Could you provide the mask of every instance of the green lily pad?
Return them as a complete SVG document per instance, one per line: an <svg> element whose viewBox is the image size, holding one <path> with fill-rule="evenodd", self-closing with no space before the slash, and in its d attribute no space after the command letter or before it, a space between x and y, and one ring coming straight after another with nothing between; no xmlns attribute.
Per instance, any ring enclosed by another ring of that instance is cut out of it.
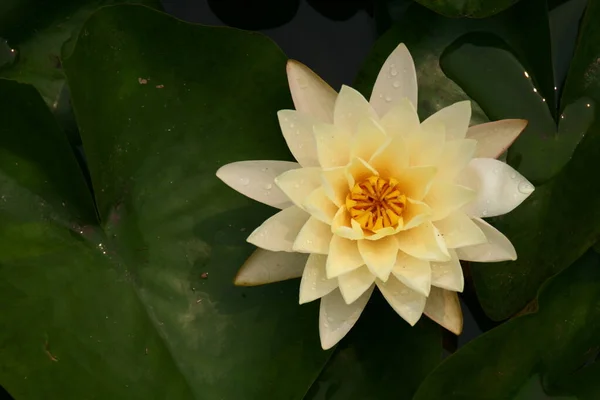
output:
<svg viewBox="0 0 600 400"><path fill-rule="evenodd" d="M489 17L505 10L520 0L431 0L414 0L424 6L444 16L454 18L460 17L479 18Z"/></svg>
<svg viewBox="0 0 600 400"><path fill-rule="evenodd" d="M339 344L328 363L303 400L372 400L392 398L403 399L411 399L419 384L441 361L442 349L441 328L424 316L415 327L411 327L396 314L381 296L374 295L362 316L347 337Z"/></svg>
<svg viewBox="0 0 600 400"><path fill-rule="evenodd" d="M160 0L56 0L50 1L28 0L3 0L0 10L0 37L6 39L11 47L17 52L17 60L10 65L0 69L0 77L34 85L39 90L47 104L55 109L59 106L61 93L65 80L61 59L61 46L73 35L77 35L78 31L88 17L97 9L106 5L121 3L139 3L161 9Z"/></svg>
<svg viewBox="0 0 600 400"><path fill-rule="evenodd" d="M475 339L445 360L422 383L413 400L446 399L529 399L533 398L565 400L569 399L592 400L598 397L589 397L584 394L598 388L597 378L580 381L581 387L569 392L557 389L556 384L577 371L589 359L590 349L600 347L600 255L590 251L576 263L546 283L540 292L537 312L517 317Z"/></svg>

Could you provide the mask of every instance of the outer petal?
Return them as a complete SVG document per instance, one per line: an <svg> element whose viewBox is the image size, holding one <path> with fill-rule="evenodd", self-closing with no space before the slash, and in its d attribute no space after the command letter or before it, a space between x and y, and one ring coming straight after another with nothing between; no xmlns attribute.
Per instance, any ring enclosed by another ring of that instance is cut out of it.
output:
<svg viewBox="0 0 600 400"><path fill-rule="evenodd" d="M317 187L305 200L304 205L304 209L313 216L325 223L330 224L337 211L337 207L335 205L327 196L323 187Z"/></svg>
<svg viewBox="0 0 600 400"><path fill-rule="evenodd" d="M339 288L346 303L350 304L357 300L360 296L372 286L375 281L375 276L371 273L367 267L363 266L355 270L339 276L338 279Z"/></svg>
<svg viewBox="0 0 600 400"><path fill-rule="evenodd" d="M221 167L216 173L217 177L229 186L240 193L252 199L271 206L282 209L291 206L289 198L279 188L274 185L275 178L287 171L295 169L300 167L298 163L282 161L242 161L228 164Z"/></svg>
<svg viewBox="0 0 600 400"><path fill-rule="evenodd" d="M367 119L378 119L377 115L366 99L357 91L349 86L343 85L337 98L335 103L334 114L334 124L342 131L352 136L356 133L360 121Z"/></svg>
<svg viewBox="0 0 600 400"><path fill-rule="evenodd" d="M295 60L289 60L287 64L287 73L289 85L292 97L296 110L310 115L320 121L328 123L333 123L333 111L337 93L325 82L309 68Z"/></svg>
<svg viewBox="0 0 600 400"><path fill-rule="evenodd" d="M404 98L395 103L393 107L383 116L380 123L388 136L396 135L400 135L407 139L420 132L420 121L415 108L407 98Z"/></svg>
<svg viewBox="0 0 600 400"><path fill-rule="evenodd" d="M413 59L405 45L401 43L396 48L388 57L381 69L376 80L370 99L370 103L380 116L384 115L399 101L407 97L415 109L417 106L417 77Z"/></svg>
<svg viewBox="0 0 600 400"><path fill-rule="evenodd" d="M446 133L446 140L451 141L449 140L463 139L466 135L468 129L471 116L471 104L469 100L458 102L453 104L438 111L425 120L421 125L427 128L430 124L441 123L444 125Z"/></svg>
<svg viewBox="0 0 600 400"><path fill-rule="evenodd" d="M393 236L386 236L377 240L358 240L357 243L359 252L371 273L376 276L384 282L388 280L389 275L393 269L398 251L398 246L397 242Z"/></svg>
<svg viewBox="0 0 600 400"><path fill-rule="evenodd" d="M459 259L462 260L480 262L494 262L512 260L517 260L517 255L513 245L506 236L486 222L478 218L474 218L473 220L487 237L488 243L465 247L460 248L456 250Z"/></svg>
<svg viewBox="0 0 600 400"><path fill-rule="evenodd" d="M292 246L292 250L296 252L307 253L328 254L329 250L329 246L332 236L331 227L327 224L324 223L313 217L310 217L309 219L300 230Z"/></svg>
<svg viewBox="0 0 600 400"><path fill-rule="evenodd" d="M325 271L326 256L321 255L311 254L308 258L302 277L300 288L299 303L302 304L318 299L328 294L338 287L337 279L327 279Z"/></svg>
<svg viewBox="0 0 600 400"><path fill-rule="evenodd" d="M477 217L491 217L505 214L511 211L524 201L536 189L525 178L510 166L498 160L487 158L478 158L471 161L466 169L459 177L459 181L466 186L472 188L477 192L477 196L463 210L469 215Z"/></svg>
<svg viewBox="0 0 600 400"><path fill-rule="evenodd" d="M446 290L435 287L432 287L425 306L424 314L432 320L456 335L460 335L463 327L463 316L458 296L456 292Z"/></svg>
<svg viewBox="0 0 600 400"><path fill-rule="evenodd" d="M384 129L379 123L369 117L360 121L358 125L357 131L353 139L351 151L351 157L356 157L365 160L369 160L378 149L384 144L387 139Z"/></svg>
<svg viewBox="0 0 600 400"><path fill-rule="evenodd" d="M234 284L238 286L256 286L296 278L301 276L308 257L306 254L283 252L273 252L259 248L253 252L240 269L237 274L234 280Z"/></svg>
<svg viewBox="0 0 600 400"><path fill-rule="evenodd" d="M356 241L349 240L333 234L329 249L329 254L326 265L326 269L328 278L338 277L338 276L356 269L365 264L359 252Z"/></svg>
<svg viewBox="0 0 600 400"><path fill-rule="evenodd" d="M313 127L318 121L312 117L294 110L282 110L277 113L282 133L291 152L296 160L304 167L314 167L319 165L315 140L313 131Z"/></svg>
<svg viewBox="0 0 600 400"><path fill-rule="evenodd" d="M329 349L339 342L350 330L357 321L365 307L372 293L373 287L364 293L361 297L351 304L346 304L339 290L336 290L322 298L320 307L319 324L320 337L322 348L325 350Z"/></svg>
<svg viewBox="0 0 600 400"><path fill-rule="evenodd" d="M439 232L431 222L426 222L410 230L402 231L395 235L400 250L416 258L432 261L446 261L450 260L450 255L447 249L443 238Z"/></svg>
<svg viewBox="0 0 600 400"><path fill-rule="evenodd" d="M477 147L477 141L472 139L464 139L458 140L447 141L444 147L438 166L438 172L436 177L439 179L453 180L468 164L472 159Z"/></svg>
<svg viewBox="0 0 600 400"><path fill-rule="evenodd" d="M292 252L293 244L301 229L310 216L303 210L294 205L279 212L268 219L260 226L252 232L247 241L255 246L272 251L283 251Z"/></svg>
<svg viewBox="0 0 600 400"><path fill-rule="evenodd" d="M347 164L350 158L350 146L352 138L351 134L347 131L339 127L332 125L324 124L314 125L314 132L317 148L318 159L320 164L323 168L330 168L343 166Z"/></svg>
<svg viewBox="0 0 600 400"><path fill-rule="evenodd" d="M481 229L462 211L455 211L442 220L438 220L434 224L444 238L447 248L457 248L487 243L487 238Z"/></svg>
<svg viewBox="0 0 600 400"><path fill-rule="evenodd" d="M441 288L457 292L462 292L464 288L464 278L460 262L455 251L453 250L448 250L451 256L451 260L446 262L433 262L430 264L431 270L431 285Z"/></svg>
<svg viewBox="0 0 600 400"><path fill-rule="evenodd" d="M316 189L321 186L320 168L312 167L308 168L293 169L283 173L275 178L275 183L290 200L298 207L303 208L303 204L307 197Z"/></svg>
<svg viewBox="0 0 600 400"><path fill-rule="evenodd" d="M397 279L408 287L425 296L429 296L431 285L431 273L430 262L412 257L402 252L399 252L392 273Z"/></svg>
<svg viewBox="0 0 600 400"><path fill-rule="evenodd" d="M473 126L468 129L466 137L477 140L478 144L474 157L483 158L498 158L514 141L525 128L528 122L521 119L507 119L496 121Z"/></svg>
<svg viewBox="0 0 600 400"><path fill-rule="evenodd" d="M445 218L453 212L460 209L464 206L473 201L477 194L474 190L467 187L443 181L435 181L432 185L428 193L423 200L427 204L430 206L433 212L432 221L436 221Z"/></svg>
<svg viewBox="0 0 600 400"><path fill-rule="evenodd" d="M409 288L394 277L392 277L386 282L377 281L377 285L385 298L395 311L406 321L412 326L414 326L421 316L423 312L426 302L427 297Z"/></svg>

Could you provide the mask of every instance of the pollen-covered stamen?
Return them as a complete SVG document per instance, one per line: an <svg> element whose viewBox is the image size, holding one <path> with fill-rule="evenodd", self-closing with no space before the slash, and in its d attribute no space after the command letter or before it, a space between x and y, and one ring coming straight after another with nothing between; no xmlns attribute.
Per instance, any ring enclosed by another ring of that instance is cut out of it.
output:
<svg viewBox="0 0 600 400"><path fill-rule="evenodd" d="M398 186L398 181L395 179L384 179L378 176L372 176L362 181L356 183L346 198L346 206L352 218L359 223L363 229L375 232L382 228L389 227L397 227L406 204L406 196L399 191Z"/></svg>

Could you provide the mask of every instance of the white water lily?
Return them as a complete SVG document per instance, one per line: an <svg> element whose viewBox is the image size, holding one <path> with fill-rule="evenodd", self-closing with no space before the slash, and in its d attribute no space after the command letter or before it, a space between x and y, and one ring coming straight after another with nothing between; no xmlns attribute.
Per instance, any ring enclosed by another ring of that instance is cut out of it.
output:
<svg viewBox="0 0 600 400"><path fill-rule="evenodd" d="M505 236L482 219L510 212L533 192L534 187L513 168L496 159L516 138L527 124L525 120L505 120L469 127L471 113L470 102L464 101L448 106L420 123L417 113L417 81L413 60L406 47L401 43L385 62L378 76L369 102L353 88L344 86L338 94L306 66L294 61L288 63L287 72L295 110L284 110L277 113L283 135L297 162L271 161L242 161L223 166L216 174L221 180L244 195L282 210L267 220L249 236L248 241L259 247L240 270L234 283L249 286L301 277L299 303L321 299L319 325L322 348L329 349L344 337L359 318L376 286L396 312L412 326L424 314L455 334L462 332L462 314L457 294L463 290L464 280L459 260L486 262L517 259L515 249Z"/></svg>

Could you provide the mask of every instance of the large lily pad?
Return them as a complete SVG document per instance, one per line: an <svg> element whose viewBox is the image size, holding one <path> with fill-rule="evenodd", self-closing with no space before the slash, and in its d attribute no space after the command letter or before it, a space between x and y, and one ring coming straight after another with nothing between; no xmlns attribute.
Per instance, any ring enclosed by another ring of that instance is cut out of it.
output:
<svg viewBox="0 0 600 400"><path fill-rule="evenodd" d="M584 368L586 379L577 379L577 385L564 384L565 379L572 382L572 375L579 375L578 369L586 364L600 344L600 255L590 251L576 263L544 285L538 300L539 311L517 317L475 339L443 362L437 369L422 382L414 400L444 399L517 399L594 400L600 387L596 376L590 372L598 372L598 363Z"/></svg>

